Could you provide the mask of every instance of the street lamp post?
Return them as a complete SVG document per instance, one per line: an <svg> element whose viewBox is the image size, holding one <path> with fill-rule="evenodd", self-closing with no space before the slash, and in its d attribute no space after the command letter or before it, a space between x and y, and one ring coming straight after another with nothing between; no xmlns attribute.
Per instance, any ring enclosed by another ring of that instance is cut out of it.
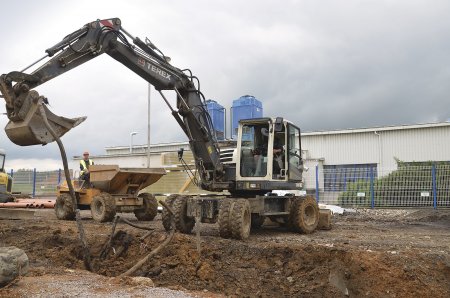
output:
<svg viewBox="0 0 450 298"><path fill-rule="evenodd" d="M138 134L138 132L131 132L130 135L130 154L132 154L133 138L134 135Z"/></svg>
<svg viewBox="0 0 450 298"><path fill-rule="evenodd" d="M147 140L147 168L150 168L150 110L151 112L150 107L151 89L151 85L149 82L148 87L148 120L147 135L148 139Z"/></svg>

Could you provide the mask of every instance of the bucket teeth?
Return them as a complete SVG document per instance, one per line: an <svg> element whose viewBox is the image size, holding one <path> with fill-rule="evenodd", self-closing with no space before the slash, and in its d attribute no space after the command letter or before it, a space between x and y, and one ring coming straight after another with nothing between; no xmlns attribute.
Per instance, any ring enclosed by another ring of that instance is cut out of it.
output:
<svg viewBox="0 0 450 298"><path fill-rule="evenodd" d="M43 145L56 141L47 129L45 125L42 117L39 111L39 105L43 105L48 121L50 125L58 137L61 137L71 129L84 121L87 117L80 117L71 119L55 115L50 111L44 103L44 97L40 96L37 92L33 90L20 95L15 100L16 107L21 106L8 114L10 120L6 126L5 131L9 139L14 143L21 146L27 146L40 144Z"/></svg>

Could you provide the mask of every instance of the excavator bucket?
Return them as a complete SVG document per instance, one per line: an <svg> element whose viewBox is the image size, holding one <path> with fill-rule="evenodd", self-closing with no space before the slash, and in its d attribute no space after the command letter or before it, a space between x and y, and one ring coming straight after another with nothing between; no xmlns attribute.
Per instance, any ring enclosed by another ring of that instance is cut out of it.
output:
<svg viewBox="0 0 450 298"><path fill-rule="evenodd" d="M22 104L19 110L8 115L10 120L6 126L5 131L9 139L14 143L21 146L27 146L40 144L44 145L55 141L55 139L48 130L46 127L38 106L42 105L45 111L46 117L52 129L59 138L71 129L84 121L87 117L82 117L70 119L53 114L44 103L44 97L40 97L36 91L31 91L20 95L16 100L17 101Z"/></svg>

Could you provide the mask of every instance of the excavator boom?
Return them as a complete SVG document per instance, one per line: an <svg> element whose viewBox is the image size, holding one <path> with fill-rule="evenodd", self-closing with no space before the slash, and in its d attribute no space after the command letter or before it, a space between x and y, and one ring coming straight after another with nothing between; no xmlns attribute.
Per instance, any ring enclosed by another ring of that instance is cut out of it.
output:
<svg viewBox="0 0 450 298"><path fill-rule="evenodd" d="M170 64L167 57L152 43L147 39L145 43L140 39L129 34L121 25L121 19L115 18L90 22L79 29L68 35L55 45L46 50L46 56L51 57L46 62L30 74L16 71L0 75L0 90L6 103L7 116L10 120L5 129L7 134L11 141L18 145L25 146L51 143L54 139L44 125L38 106L44 106L46 115L58 138L85 120L86 116L72 119L54 115L45 106L47 99L36 92L34 88L105 53L121 63L152 85L159 91L171 110L172 114L187 136L196 162L196 167L200 174L200 187L207 190L221 190L226 189L230 186L228 181L223 181L224 170L220 158L218 146L211 120L205 106L203 94L196 88L194 82L197 78L190 73L186 73ZM176 108L171 107L161 90L172 90L176 92L177 98Z"/></svg>

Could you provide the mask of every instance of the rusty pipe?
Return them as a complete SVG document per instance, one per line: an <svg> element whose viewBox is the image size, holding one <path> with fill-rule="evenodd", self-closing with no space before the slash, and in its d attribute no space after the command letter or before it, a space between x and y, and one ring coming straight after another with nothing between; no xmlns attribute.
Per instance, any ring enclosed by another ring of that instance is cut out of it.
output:
<svg viewBox="0 0 450 298"><path fill-rule="evenodd" d="M3 208L27 208L27 204L25 203L8 202L6 203L0 203L0 207Z"/></svg>
<svg viewBox="0 0 450 298"><path fill-rule="evenodd" d="M43 203L43 208L54 208L55 204L55 202L47 202Z"/></svg>
<svg viewBox="0 0 450 298"><path fill-rule="evenodd" d="M34 203L38 200L34 199L16 199L17 202L26 203Z"/></svg>

